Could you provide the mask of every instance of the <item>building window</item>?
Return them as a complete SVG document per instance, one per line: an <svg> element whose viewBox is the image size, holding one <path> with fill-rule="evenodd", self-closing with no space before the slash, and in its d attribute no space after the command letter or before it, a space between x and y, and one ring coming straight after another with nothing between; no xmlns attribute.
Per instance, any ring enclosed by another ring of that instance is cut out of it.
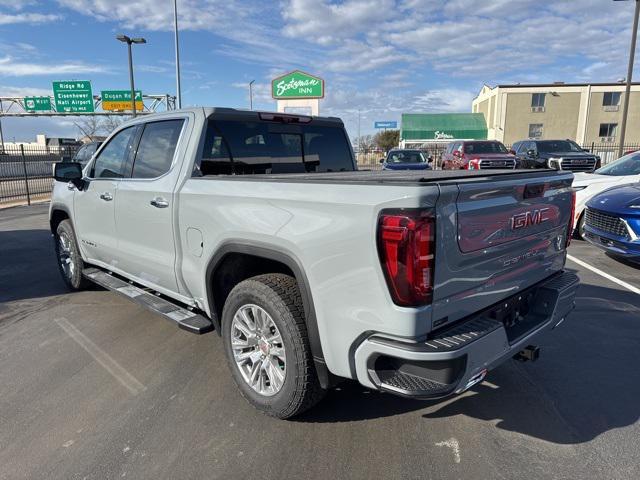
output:
<svg viewBox="0 0 640 480"><path fill-rule="evenodd" d="M618 123L601 123L599 129L599 136L605 141L612 141L616 136Z"/></svg>
<svg viewBox="0 0 640 480"><path fill-rule="evenodd" d="M603 96L603 109L606 111L618 111L619 109L620 100L621 96L621 92L605 92Z"/></svg>
<svg viewBox="0 0 640 480"><path fill-rule="evenodd" d="M543 130L543 124L539 123L535 123L537 124L529 124L529 138L536 138L534 139L542 138Z"/></svg>
<svg viewBox="0 0 640 480"><path fill-rule="evenodd" d="M546 94L544 93L533 93L532 95L532 99L531 106L534 107L544 107L545 105L545 98Z"/></svg>
<svg viewBox="0 0 640 480"><path fill-rule="evenodd" d="M544 112L545 108L545 98L546 94L544 93L533 93L532 95L531 104L531 108L532 112Z"/></svg>

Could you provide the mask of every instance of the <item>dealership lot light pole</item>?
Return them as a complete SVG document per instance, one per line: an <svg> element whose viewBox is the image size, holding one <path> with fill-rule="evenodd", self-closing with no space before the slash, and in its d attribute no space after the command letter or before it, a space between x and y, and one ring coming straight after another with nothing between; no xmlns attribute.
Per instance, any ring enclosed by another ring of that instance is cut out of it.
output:
<svg viewBox="0 0 640 480"><path fill-rule="evenodd" d="M177 107L178 109L182 108L181 95L180 63L179 54L178 22L177 0L174 0L174 30L175 52L176 76L176 93Z"/></svg>
<svg viewBox="0 0 640 480"><path fill-rule="evenodd" d="M634 62L638 26L638 22L640 14L640 0L635 0L635 10L629 58L624 101L618 153L618 157L623 156L627 120L630 94ZM625 0L613 0L616 1L627 1Z"/></svg>
<svg viewBox="0 0 640 480"><path fill-rule="evenodd" d="M130 79L131 97L132 115L135 119L136 115L135 90L133 70L132 51L132 44L145 44L146 40L143 38L131 38L123 34L116 35L116 39L122 42L127 44L128 50L129 75Z"/></svg>
<svg viewBox="0 0 640 480"><path fill-rule="evenodd" d="M253 91L252 86L255 81L256 80L251 80L249 83L249 88L250 106L250 110L253 110Z"/></svg>

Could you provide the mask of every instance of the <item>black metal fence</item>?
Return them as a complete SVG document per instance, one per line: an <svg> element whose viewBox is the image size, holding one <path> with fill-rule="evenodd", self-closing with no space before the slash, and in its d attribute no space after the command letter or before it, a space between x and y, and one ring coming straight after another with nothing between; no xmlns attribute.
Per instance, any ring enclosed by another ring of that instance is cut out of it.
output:
<svg viewBox="0 0 640 480"><path fill-rule="evenodd" d="M68 146L53 147L26 145L5 145L0 154L0 204L8 204L27 200L28 205L35 200L40 200L48 198L52 190L53 180L52 181L53 164L64 159L71 159L80 147Z"/></svg>

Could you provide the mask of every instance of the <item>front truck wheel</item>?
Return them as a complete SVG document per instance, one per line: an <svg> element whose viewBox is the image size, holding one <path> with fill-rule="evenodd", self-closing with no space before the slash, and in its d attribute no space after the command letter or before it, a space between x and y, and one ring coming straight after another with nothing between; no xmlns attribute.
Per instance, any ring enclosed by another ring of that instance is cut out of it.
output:
<svg viewBox="0 0 640 480"><path fill-rule="evenodd" d="M224 305L222 317L222 332L226 357L234 379L244 398L256 408L272 416L284 419L300 414L315 405L323 397L324 391L320 385L309 345L302 300L295 278L284 274L267 274L253 277L240 283L233 288Z"/></svg>
<svg viewBox="0 0 640 480"><path fill-rule="evenodd" d="M91 283L81 275L84 265L76 240L75 234L72 226L70 220L64 220L59 223L54 236L56 256L59 270L66 285L72 290L81 290L87 288Z"/></svg>

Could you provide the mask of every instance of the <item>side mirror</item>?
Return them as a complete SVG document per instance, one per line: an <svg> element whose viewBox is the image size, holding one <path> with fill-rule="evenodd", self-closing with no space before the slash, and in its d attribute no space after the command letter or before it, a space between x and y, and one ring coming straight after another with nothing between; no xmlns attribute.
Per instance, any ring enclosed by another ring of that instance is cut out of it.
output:
<svg viewBox="0 0 640 480"><path fill-rule="evenodd" d="M527 155L532 157L536 157L537 155L536 156L536 151L532 149L528 149L530 150L527 150Z"/></svg>
<svg viewBox="0 0 640 480"><path fill-rule="evenodd" d="M380 164L384 163L385 159L383 158L379 160L379 163L382 163Z"/></svg>
<svg viewBox="0 0 640 480"><path fill-rule="evenodd" d="M453 151L453 156L457 157L461 157L461 155L460 151L456 150Z"/></svg>
<svg viewBox="0 0 640 480"><path fill-rule="evenodd" d="M432 158L434 157L430 156L427 158L427 162L430 163L432 163L434 159Z"/></svg>
<svg viewBox="0 0 640 480"><path fill-rule="evenodd" d="M54 165L54 180L62 182L72 182L78 189L82 190L84 186L82 167L80 163L74 162L59 162Z"/></svg>
<svg viewBox="0 0 640 480"><path fill-rule="evenodd" d="M583 151L587 153L591 153L591 150L587 148L584 148Z"/></svg>
<svg viewBox="0 0 640 480"><path fill-rule="evenodd" d="M515 156L516 154L515 150L511 149L507 152L510 154Z"/></svg>

